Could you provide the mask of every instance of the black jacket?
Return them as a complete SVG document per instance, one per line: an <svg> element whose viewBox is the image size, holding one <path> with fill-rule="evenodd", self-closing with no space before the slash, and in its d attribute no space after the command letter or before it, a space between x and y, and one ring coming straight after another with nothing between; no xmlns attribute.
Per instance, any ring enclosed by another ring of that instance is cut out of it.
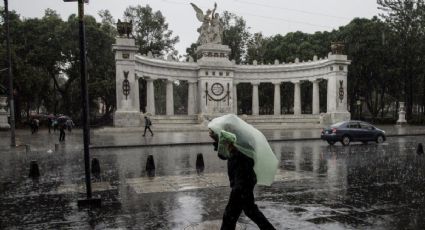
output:
<svg viewBox="0 0 425 230"><path fill-rule="evenodd" d="M251 189L254 187L257 182L255 173L253 169L254 165L254 160L245 155L235 148L230 152L230 156L227 160L228 176L229 178L231 188L240 190ZM226 160L223 156L218 155L220 159Z"/></svg>

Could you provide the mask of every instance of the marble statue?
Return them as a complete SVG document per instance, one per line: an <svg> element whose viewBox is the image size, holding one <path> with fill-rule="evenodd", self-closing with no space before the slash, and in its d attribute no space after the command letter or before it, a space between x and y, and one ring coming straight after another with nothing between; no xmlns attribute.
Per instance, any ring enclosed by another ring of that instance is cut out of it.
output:
<svg viewBox="0 0 425 230"><path fill-rule="evenodd" d="M197 30L200 34L199 38L198 39L198 43L202 45L203 44L211 43L216 44L221 44L222 42L223 25L220 21L219 14L215 12L217 7L217 6L216 2L213 10L208 9L205 14L204 14L202 10L194 4L190 3L194 9L196 13L197 20L198 19L202 24Z"/></svg>

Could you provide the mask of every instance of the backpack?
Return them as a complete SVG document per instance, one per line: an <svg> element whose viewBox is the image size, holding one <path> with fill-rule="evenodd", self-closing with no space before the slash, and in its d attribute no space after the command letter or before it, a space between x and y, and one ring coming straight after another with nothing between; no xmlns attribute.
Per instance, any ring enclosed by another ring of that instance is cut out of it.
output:
<svg viewBox="0 0 425 230"><path fill-rule="evenodd" d="M151 126L152 124L151 120L148 118L147 121L148 126Z"/></svg>

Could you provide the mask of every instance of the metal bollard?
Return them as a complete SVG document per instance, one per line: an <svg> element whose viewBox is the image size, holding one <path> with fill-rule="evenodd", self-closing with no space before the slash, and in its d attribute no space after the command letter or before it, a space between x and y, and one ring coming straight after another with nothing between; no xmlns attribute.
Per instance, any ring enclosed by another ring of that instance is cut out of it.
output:
<svg viewBox="0 0 425 230"><path fill-rule="evenodd" d="M146 171L148 176L150 177L154 177L155 175L155 165L153 155L149 155L147 159L146 166Z"/></svg>
<svg viewBox="0 0 425 230"><path fill-rule="evenodd" d="M100 176L100 163L98 159L97 158L93 158L91 164L91 171L94 177L99 178Z"/></svg>
<svg viewBox="0 0 425 230"><path fill-rule="evenodd" d="M202 173L203 172L205 167L204 162L203 155L202 153L198 153L197 155L196 162L196 170L198 174Z"/></svg>
<svg viewBox="0 0 425 230"><path fill-rule="evenodd" d="M416 153L419 155L425 154L424 153L423 147L422 143L419 143L417 147Z"/></svg>
<svg viewBox="0 0 425 230"><path fill-rule="evenodd" d="M32 161L31 160L30 165L29 177L34 179L40 177L40 174L38 165L37 161Z"/></svg>
<svg viewBox="0 0 425 230"><path fill-rule="evenodd" d="M55 152L58 152L59 150L59 144L56 143L55 146Z"/></svg>

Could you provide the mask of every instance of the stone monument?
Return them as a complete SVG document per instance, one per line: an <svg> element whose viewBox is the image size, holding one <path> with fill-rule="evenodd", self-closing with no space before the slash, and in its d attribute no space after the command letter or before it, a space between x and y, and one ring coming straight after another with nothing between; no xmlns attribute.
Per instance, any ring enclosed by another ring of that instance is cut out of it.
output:
<svg viewBox="0 0 425 230"><path fill-rule="evenodd" d="M198 72L199 80L198 79L199 88L198 86L199 93L203 97L199 100L200 112L206 116L216 116L233 112L233 80L235 64L229 60L229 56L231 49L226 45L222 45L222 39L223 27L220 21L219 14L216 13L217 5L216 3L213 10L208 9L205 14L195 4L191 3L196 13L196 17L202 24L198 29L199 35L198 42L200 45L195 52L198 57L198 64L200 68Z"/></svg>
<svg viewBox="0 0 425 230"><path fill-rule="evenodd" d="M5 96L0 96L0 130L6 130L10 129L10 126L8 122L8 113L5 109L7 104L7 97Z"/></svg>
<svg viewBox="0 0 425 230"><path fill-rule="evenodd" d="M407 124L407 122L405 118L405 114L406 114L404 106L404 102L400 102L399 105L400 103L399 113L398 111L399 117L396 124L399 125L403 125Z"/></svg>

